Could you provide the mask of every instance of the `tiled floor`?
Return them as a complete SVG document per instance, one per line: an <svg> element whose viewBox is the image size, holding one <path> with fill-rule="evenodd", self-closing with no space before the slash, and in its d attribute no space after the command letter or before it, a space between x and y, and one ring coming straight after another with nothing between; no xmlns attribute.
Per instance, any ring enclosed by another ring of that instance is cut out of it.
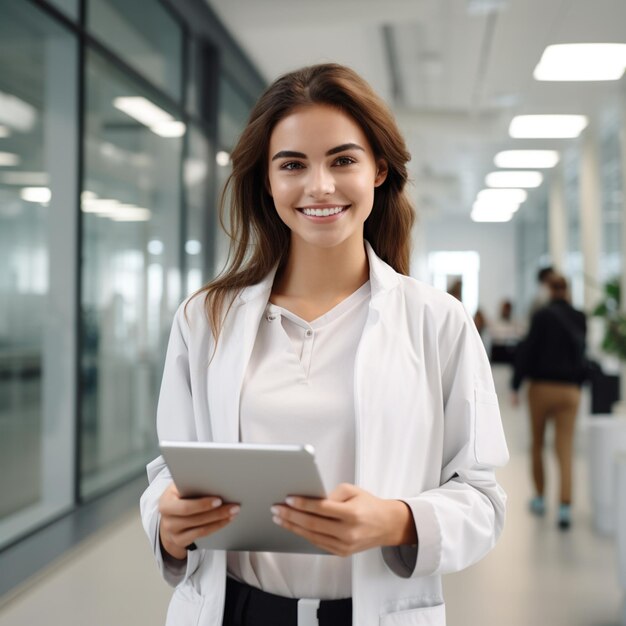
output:
<svg viewBox="0 0 626 626"><path fill-rule="evenodd" d="M618 584L613 542L592 532L586 475L584 419L579 422L576 467L576 497L573 528L567 533L559 532L554 523L555 467L550 463L548 480L552 506L544 519L533 518L526 512L526 503L531 493L527 472L526 452L528 439L524 409L512 409L508 403L505 369L495 369L495 374L512 461L498 476L509 495L508 517L505 531L496 549L480 563L463 572L445 578L448 626L618 626L622 597ZM138 626L163 624L170 591L159 578L138 520L138 511L132 511L118 523L89 540L42 573L11 598L0 598L0 626L30 626L43 623L59 626Z"/></svg>

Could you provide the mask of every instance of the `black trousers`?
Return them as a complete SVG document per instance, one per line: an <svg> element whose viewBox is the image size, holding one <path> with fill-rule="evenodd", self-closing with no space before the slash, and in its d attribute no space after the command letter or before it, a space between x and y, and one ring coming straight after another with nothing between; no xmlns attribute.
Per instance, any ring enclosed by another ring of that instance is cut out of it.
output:
<svg viewBox="0 0 626 626"><path fill-rule="evenodd" d="M228 577L226 588L226 599L223 626L297 626L297 608L298 600L267 593ZM318 611L318 618L319 626L352 626L352 603L350 598L341 600L321 601Z"/></svg>

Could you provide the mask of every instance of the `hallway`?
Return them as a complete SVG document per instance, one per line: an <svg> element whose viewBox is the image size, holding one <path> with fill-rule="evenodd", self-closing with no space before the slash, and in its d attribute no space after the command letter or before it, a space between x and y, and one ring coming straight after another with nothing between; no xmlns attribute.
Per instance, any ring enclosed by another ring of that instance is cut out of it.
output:
<svg viewBox="0 0 626 626"><path fill-rule="evenodd" d="M511 456L511 462L498 475L509 496L507 525L497 548L483 561L466 571L445 578L448 625L456 626L617 626L622 599L617 583L615 556L612 540L598 536L591 528L588 487L586 483L585 419L579 421L575 476L576 494L572 529L565 534L557 529L554 518L555 466L548 464L549 511L544 519L533 518L525 510L531 492L527 471L526 451L528 438L524 408L512 409L508 401L506 367L497 367L494 372ZM163 624L169 591L156 572L146 539L140 526L138 511L133 510L117 523L86 541L9 597L0 598L0 626L30 626L41 623L63 626L145 626Z"/></svg>

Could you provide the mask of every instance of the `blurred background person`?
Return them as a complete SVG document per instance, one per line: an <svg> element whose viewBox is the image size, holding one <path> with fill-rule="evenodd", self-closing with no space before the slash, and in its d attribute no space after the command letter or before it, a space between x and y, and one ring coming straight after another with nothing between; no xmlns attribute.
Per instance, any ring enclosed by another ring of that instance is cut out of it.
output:
<svg viewBox="0 0 626 626"><path fill-rule="evenodd" d="M491 350L490 354L492 363L500 363L513 364L514 360L515 352L520 340L524 333L524 328L522 324L513 317L513 303L508 299L504 299L500 305L499 315L497 319L491 321L488 325L488 330L491 340Z"/></svg>
<svg viewBox="0 0 626 626"><path fill-rule="evenodd" d="M492 348L492 339L490 331L490 323L482 308L478 307L474 315L473 320L475 325L481 338L483 345L488 356L491 354Z"/></svg>
<svg viewBox="0 0 626 626"><path fill-rule="evenodd" d="M549 284L550 280L556 273L556 272L553 266L544 266L538 270L536 278L537 284L537 292L531 303L528 316L530 320L532 318L533 314L550 301L550 289Z"/></svg>
<svg viewBox="0 0 626 626"><path fill-rule="evenodd" d="M560 499L557 519L559 527L564 530L571 526L572 479L572 458L575 423L581 396L580 388L585 376L586 319L584 313L573 308L569 301L567 281L563 276L553 272L548 280L550 301L533 315L528 334L517 350L512 381L512 402L516 406L519 402L518 392L524 379L529 379L528 398L532 438L531 449L532 471L535 493L530 503L530 511L537 515L544 515L546 508L544 493L545 482L543 456L544 438L548 422L553 419L555 428L555 449L560 475Z"/></svg>

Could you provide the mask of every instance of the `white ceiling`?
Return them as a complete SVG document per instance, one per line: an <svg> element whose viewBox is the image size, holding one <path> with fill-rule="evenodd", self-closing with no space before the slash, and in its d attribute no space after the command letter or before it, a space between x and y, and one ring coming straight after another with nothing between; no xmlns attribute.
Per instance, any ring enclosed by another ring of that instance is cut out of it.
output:
<svg viewBox="0 0 626 626"><path fill-rule="evenodd" d="M493 157L498 150L528 147L566 149L574 140L537 141L509 139L507 126L514 115L524 113L587 113L599 127L605 117L626 112L626 78L613 82L579 83L536 82L531 75L546 46L553 43L604 42L626 43L626 0L206 0L269 82L284 72L309 64L330 61L347 64L363 75L394 109L413 156L410 168L414 183L413 192L417 207L426 215L468 215L477 191L483 187L485 173L494 170Z"/></svg>

